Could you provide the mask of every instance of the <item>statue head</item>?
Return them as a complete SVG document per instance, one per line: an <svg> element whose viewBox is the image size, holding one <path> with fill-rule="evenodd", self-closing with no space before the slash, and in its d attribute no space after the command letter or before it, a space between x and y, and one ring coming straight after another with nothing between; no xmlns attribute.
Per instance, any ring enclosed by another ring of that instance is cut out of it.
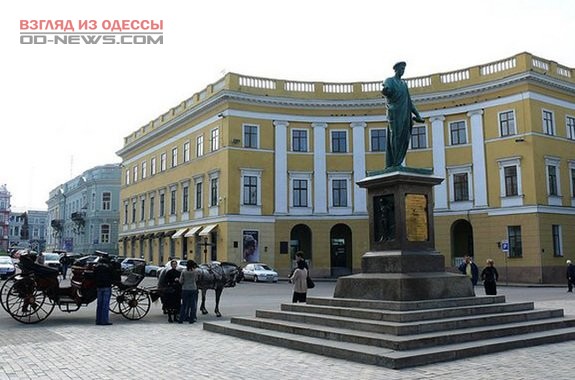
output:
<svg viewBox="0 0 575 380"><path fill-rule="evenodd" d="M405 69L406 65L406 62L402 61L395 63L392 70L397 71L400 69Z"/></svg>

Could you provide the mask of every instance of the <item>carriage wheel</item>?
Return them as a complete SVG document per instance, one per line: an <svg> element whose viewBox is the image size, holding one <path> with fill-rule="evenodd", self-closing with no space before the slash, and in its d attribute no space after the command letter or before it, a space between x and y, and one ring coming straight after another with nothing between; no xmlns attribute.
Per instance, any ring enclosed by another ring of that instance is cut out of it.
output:
<svg viewBox="0 0 575 380"><path fill-rule="evenodd" d="M122 300L121 296L122 292L118 287L114 286L113 288L112 286L112 291L110 301L110 305L109 309L111 313L117 314L121 314L120 305Z"/></svg>
<svg viewBox="0 0 575 380"><path fill-rule="evenodd" d="M135 288L126 290L118 297L120 309L121 314L126 318L132 320L138 320L147 315L151 305L151 300L148 292L142 289Z"/></svg>
<svg viewBox="0 0 575 380"><path fill-rule="evenodd" d="M7 295L10 288L16 280L16 279L18 275L15 274L7 278L0 289L0 303L3 309L7 312L8 312L8 310L6 304Z"/></svg>
<svg viewBox="0 0 575 380"><path fill-rule="evenodd" d="M11 316L18 321L25 324L32 324L40 322L46 319L53 311L55 304L45 293L37 288L34 280L30 278L25 278L14 282L7 292L6 297L6 309Z"/></svg>

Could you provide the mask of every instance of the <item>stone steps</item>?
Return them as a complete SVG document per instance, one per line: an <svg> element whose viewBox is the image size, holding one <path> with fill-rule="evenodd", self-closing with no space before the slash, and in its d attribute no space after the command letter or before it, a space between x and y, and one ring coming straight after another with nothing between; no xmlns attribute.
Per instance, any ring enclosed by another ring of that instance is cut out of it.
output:
<svg viewBox="0 0 575 380"><path fill-rule="evenodd" d="M492 297L470 297L424 301L397 302L343 299L335 298L309 298L309 304L282 304L279 310L257 310L255 317L235 317L228 321L204 323L204 329L237 337L337 358L378 365L397 369L451 360L510 349L564 341L575 338L575 317L564 317L562 309L535 309L532 302L506 303L504 296Z"/></svg>

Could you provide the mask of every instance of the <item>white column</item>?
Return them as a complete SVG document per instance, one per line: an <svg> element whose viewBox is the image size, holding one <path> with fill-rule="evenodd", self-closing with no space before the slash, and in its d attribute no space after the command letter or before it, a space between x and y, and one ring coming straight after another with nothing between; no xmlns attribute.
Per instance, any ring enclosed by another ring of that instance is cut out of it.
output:
<svg viewBox="0 0 575 380"><path fill-rule="evenodd" d="M367 194L366 189L359 187L356 183L366 177L365 148L365 132L367 124L364 122L354 122L349 125L351 125L353 137L353 177L354 213L367 213Z"/></svg>
<svg viewBox="0 0 575 380"><path fill-rule="evenodd" d="M326 149L325 138L327 126L327 123L312 123L314 134L314 179L313 177L314 185L314 213L327 213L327 207L326 164Z"/></svg>
<svg viewBox="0 0 575 380"><path fill-rule="evenodd" d="M488 205L486 177L486 171L485 150L483 126L483 110L475 110L470 112L466 115L470 118L472 149L473 177L474 197L475 207L487 207Z"/></svg>
<svg viewBox="0 0 575 380"><path fill-rule="evenodd" d="M434 175L442 178L446 178L445 140L444 137L444 123L445 117L443 116L430 117L432 133L433 169ZM442 183L434 187L435 209L448 209L448 203L447 182L445 179Z"/></svg>
<svg viewBox="0 0 575 380"><path fill-rule="evenodd" d="M275 193L274 197L275 201L275 214L287 214L288 199L288 195L287 160L287 126L290 124L286 121L274 121L273 123L275 127Z"/></svg>

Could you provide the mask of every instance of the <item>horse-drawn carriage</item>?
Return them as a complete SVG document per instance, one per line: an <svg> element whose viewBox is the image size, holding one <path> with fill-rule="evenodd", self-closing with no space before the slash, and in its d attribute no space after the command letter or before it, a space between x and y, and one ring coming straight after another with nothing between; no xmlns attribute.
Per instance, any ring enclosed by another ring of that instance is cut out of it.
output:
<svg viewBox="0 0 575 380"><path fill-rule="evenodd" d="M60 310L68 313L76 311L94 301L97 297L94 269L97 262L86 262L81 265L72 265L72 276L69 287L61 287L58 278L59 270L35 263L34 254L20 255L20 261L17 265L21 268L21 272L7 279L0 289L0 302L2 306L13 318L22 323L29 324L41 322L49 316L57 305ZM130 320L138 320L142 318L148 313L152 301L158 298L157 288L144 288L139 286L144 277L143 268L136 267L126 278L113 282L110 311L121 315ZM140 274L138 269L142 270Z"/></svg>

